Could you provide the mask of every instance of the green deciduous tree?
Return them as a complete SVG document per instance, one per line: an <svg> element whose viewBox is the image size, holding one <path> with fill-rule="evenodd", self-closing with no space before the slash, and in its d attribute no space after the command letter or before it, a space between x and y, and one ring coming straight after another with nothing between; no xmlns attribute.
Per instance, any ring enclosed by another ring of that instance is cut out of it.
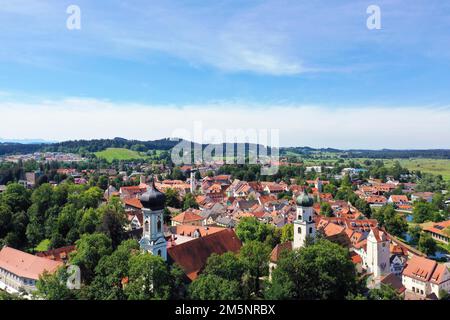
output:
<svg viewBox="0 0 450 320"><path fill-rule="evenodd" d="M194 281L190 285L188 290L188 294L191 299L206 300L235 300L241 298L240 282L232 280L228 280L212 274L204 274L206 275L201 275Z"/></svg>
<svg viewBox="0 0 450 320"><path fill-rule="evenodd" d="M71 263L80 267L82 279L88 284L92 281L95 273L94 272L97 265L101 258L108 255L112 253L112 246L111 239L104 234L100 233L96 233L92 234L86 234L81 237L76 243L76 251L72 255L70 259Z"/></svg>
<svg viewBox="0 0 450 320"><path fill-rule="evenodd" d="M381 284L380 288L376 288L369 291L369 299L372 300L403 300L402 296L393 287L389 285L383 284Z"/></svg>
<svg viewBox="0 0 450 320"><path fill-rule="evenodd" d="M266 291L266 298L273 299L303 299L312 300L343 299L351 293L356 294L357 285L355 268L349 257L348 250L336 244L326 240L319 240L313 244L298 250L288 251L283 252L278 262L277 268L272 273L272 280Z"/></svg>
<svg viewBox="0 0 450 320"><path fill-rule="evenodd" d="M131 257L129 261L129 281L124 290L129 300L137 300L166 299L170 298L172 292L170 271L167 265L161 257L152 255L148 253L142 253Z"/></svg>
<svg viewBox="0 0 450 320"><path fill-rule="evenodd" d="M432 238L430 234L426 232L425 232L420 235L420 237L418 245L419 250L423 252L427 255L434 255L437 249L437 245L436 241Z"/></svg>
<svg viewBox="0 0 450 320"><path fill-rule="evenodd" d="M256 241L249 241L244 244L239 253L240 259L245 267L246 273L249 277L249 287L251 292L258 296L260 293L260 285L261 277L267 276L269 271L269 256L271 251L271 247L263 243Z"/></svg>

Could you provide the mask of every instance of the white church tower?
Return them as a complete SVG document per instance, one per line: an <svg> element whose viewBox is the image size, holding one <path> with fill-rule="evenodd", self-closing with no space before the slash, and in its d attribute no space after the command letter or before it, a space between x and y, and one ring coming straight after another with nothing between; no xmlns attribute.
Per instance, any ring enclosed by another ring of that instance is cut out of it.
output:
<svg viewBox="0 0 450 320"><path fill-rule="evenodd" d="M316 229L314 219L313 205L314 203L313 199L304 192L298 196L296 200L297 206L296 218L294 221L294 236L293 249L302 248L305 244L306 238L310 237L314 239L316 235Z"/></svg>
<svg viewBox="0 0 450 320"><path fill-rule="evenodd" d="M367 238L367 259L366 257L368 272L373 273L374 280L390 273L390 244L385 232L382 231L377 228L372 228Z"/></svg>
<svg viewBox="0 0 450 320"><path fill-rule="evenodd" d="M142 250L149 252L154 255L161 256L166 262L167 258L167 250L163 227L163 212L165 205L165 195L157 190L153 181L151 185L145 193L141 195L140 200L143 206L143 232L142 237L139 243Z"/></svg>

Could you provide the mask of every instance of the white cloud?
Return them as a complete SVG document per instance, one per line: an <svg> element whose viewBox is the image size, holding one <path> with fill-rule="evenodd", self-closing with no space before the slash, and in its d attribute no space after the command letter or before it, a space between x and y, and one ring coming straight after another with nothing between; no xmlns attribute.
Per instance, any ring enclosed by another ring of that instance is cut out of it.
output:
<svg viewBox="0 0 450 320"><path fill-rule="evenodd" d="M0 129L0 136L9 139L27 139L36 138L55 140L106 138L120 137L147 140L172 136L176 129L186 129L192 133L196 121L201 121L204 129L217 129L224 133L228 129L280 129L280 145L285 146L300 146L350 148L369 148L373 149L386 148L448 148L450 139L450 108L437 109L410 107L387 108L366 106L359 108L337 108L331 109L322 106L294 105L274 105L270 106L240 103L226 103L178 106L117 103L93 99L70 98L70 99L29 102L6 101L0 103L1 124Z"/></svg>

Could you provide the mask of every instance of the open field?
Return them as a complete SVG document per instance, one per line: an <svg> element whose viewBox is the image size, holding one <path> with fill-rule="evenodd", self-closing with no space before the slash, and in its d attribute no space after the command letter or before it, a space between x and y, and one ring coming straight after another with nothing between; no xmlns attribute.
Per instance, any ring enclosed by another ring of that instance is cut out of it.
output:
<svg viewBox="0 0 450 320"><path fill-rule="evenodd" d="M387 167L393 166L394 162L398 161L402 167L406 168L411 171L417 171L419 170L424 173L430 173L436 175L442 175L445 180L450 181L450 159L437 159L421 158L399 159L380 159L358 158L353 158L349 159L345 159L345 162L353 161L361 163L366 160L374 161L379 160L383 161ZM315 165L319 165L323 162L329 163L333 163L341 159L334 153L327 154L326 152L321 154L326 156L313 159L309 158L304 158L305 165L310 166ZM288 155L292 155L301 156L292 152L287 152Z"/></svg>
<svg viewBox="0 0 450 320"><path fill-rule="evenodd" d="M401 166L414 171L420 170L421 172L430 173L436 175L441 174L445 180L450 180L450 159L398 159ZM393 160L388 160L384 163L393 164Z"/></svg>
<svg viewBox="0 0 450 320"><path fill-rule="evenodd" d="M105 159L106 161L111 162L114 160L126 160L143 159L147 157L142 155L139 152L123 148L108 148L108 149L98 152L95 153L96 157Z"/></svg>

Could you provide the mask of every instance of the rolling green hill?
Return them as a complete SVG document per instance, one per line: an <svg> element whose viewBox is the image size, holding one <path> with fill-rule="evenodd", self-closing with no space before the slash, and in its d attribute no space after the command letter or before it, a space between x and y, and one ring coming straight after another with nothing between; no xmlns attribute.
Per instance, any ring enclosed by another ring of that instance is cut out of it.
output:
<svg viewBox="0 0 450 320"><path fill-rule="evenodd" d="M123 148L106 148L108 149L94 153L98 158L102 158L109 162L111 162L114 160L127 160L142 159L147 158L139 153L139 152Z"/></svg>

